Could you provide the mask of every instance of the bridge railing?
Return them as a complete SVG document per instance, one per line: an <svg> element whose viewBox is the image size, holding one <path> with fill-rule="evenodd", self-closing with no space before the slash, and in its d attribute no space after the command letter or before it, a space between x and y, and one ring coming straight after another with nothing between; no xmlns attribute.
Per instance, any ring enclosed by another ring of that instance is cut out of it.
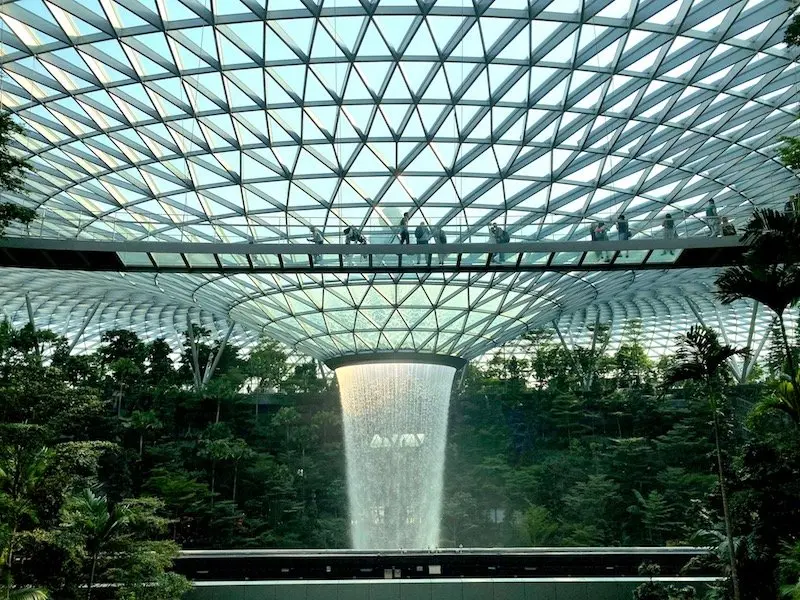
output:
<svg viewBox="0 0 800 600"><path fill-rule="evenodd" d="M5 231L8 236L28 236L46 239L90 239L100 241L156 241L201 242L307 243L312 236L311 227L317 229L326 244L346 243L348 226L353 226L371 245L400 243L401 231L399 220L370 219L366 224L356 221L349 223L332 216L327 219L298 219L284 214L205 218L184 218L144 219L132 216L126 219L110 215L100 217L67 215L51 209L41 209L33 222L26 226L12 225ZM608 240L621 239L616 215L600 215L589 218L550 214L527 225L496 223L508 232L512 242L546 241L587 241L602 223ZM691 215L683 216L675 213L670 234L664 226L664 215L646 219L629 219L627 223L630 239L660 239L672 235L679 237L709 237L713 231L721 235L721 217L709 220ZM441 230L449 243L491 243L495 241L487 224L474 225L456 220L441 226L412 217L408 227L411 243L416 242L415 231L421 223L431 235L437 235Z"/></svg>

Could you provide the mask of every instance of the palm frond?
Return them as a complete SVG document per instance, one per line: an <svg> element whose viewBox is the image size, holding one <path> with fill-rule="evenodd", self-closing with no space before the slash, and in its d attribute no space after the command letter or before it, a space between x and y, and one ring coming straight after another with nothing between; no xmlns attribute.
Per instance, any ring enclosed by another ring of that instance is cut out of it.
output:
<svg viewBox="0 0 800 600"><path fill-rule="evenodd" d="M789 213L766 208L754 210L750 221L745 228L742 239L749 247L747 254L748 263L757 264L769 264L775 262L787 264L796 263L800 258L800 219L796 211Z"/></svg>
<svg viewBox="0 0 800 600"><path fill-rule="evenodd" d="M17 588L12 589L8 597L11 600L47 600L49 596L47 591L41 588L25 587Z"/></svg>
<svg viewBox="0 0 800 600"><path fill-rule="evenodd" d="M671 386L684 381L703 381L707 382L718 374L726 361L734 356L747 354L749 350L719 343L718 335L712 329L697 325L690 328L686 334L678 336L678 349L676 353L677 362L675 366L668 370L663 379L666 386Z"/></svg>
<svg viewBox="0 0 800 600"><path fill-rule="evenodd" d="M781 315L794 302L800 297L800 266L794 265L771 265L767 266L747 265L739 265L724 269L716 279L716 295L723 304L729 304L741 299L750 298L768 307L777 314Z"/></svg>

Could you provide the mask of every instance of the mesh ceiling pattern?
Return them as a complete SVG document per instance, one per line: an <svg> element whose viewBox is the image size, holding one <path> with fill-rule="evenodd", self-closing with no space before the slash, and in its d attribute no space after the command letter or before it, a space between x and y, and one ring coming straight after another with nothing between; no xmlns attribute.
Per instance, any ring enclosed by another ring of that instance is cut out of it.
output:
<svg viewBox="0 0 800 600"><path fill-rule="evenodd" d="M236 324L235 339L247 342L261 331L301 353L322 359L358 352L410 350L474 358L531 328L544 327L603 303L631 306L657 294L660 302L678 305L690 297L700 302L710 294L710 282L704 282L694 270L671 270L668 285L661 271L597 273L513 273L404 275L393 282L388 276L284 275L243 274L239 275L123 274L35 271L27 269L4 269L0 275L0 304L9 320L20 325L29 321L24 291L28 293L37 327L48 327L72 339L96 304L99 308L84 336L95 337L110 327L130 327L148 339L159 336L176 341L189 320L218 332L226 331L228 320ZM636 317L626 312L623 319Z"/></svg>
<svg viewBox="0 0 800 600"><path fill-rule="evenodd" d="M485 0L325 0L81 0L24 0L0 4L0 104L18 117L28 133L13 148L35 167L23 192L3 197L38 209L38 222L8 234L87 239L215 241L304 241L312 223L329 239L338 238L344 225L396 226L402 213L454 231L458 242L496 220L518 239L586 237L586 222L625 213L643 234L656 232L666 211L678 216L682 234L701 234L705 203L713 197L720 211L740 224L757 204L781 206L798 182L774 157L779 136L794 133L798 66L781 40L788 16L783 0ZM36 313L49 322L68 323L67 312L85 313L101 298L100 319L162 333L184 328L188 314L211 325L234 320L242 334L261 331L319 359L356 351L413 350L475 356L533 326L575 314L605 300L629 303L633 315L638 299L658 292L659 298L707 295L714 273L501 274L392 276L120 276L5 271L0 274L5 310L17 320L25 313L23 291L38 298Z"/></svg>

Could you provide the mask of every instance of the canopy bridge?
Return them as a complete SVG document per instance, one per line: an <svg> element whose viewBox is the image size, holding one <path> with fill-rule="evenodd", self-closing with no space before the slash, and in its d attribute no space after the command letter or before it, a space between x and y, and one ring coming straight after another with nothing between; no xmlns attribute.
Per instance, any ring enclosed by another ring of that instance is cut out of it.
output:
<svg viewBox="0 0 800 600"><path fill-rule="evenodd" d="M387 244L270 244L76 240L70 239L8 238L0 240L0 267L90 271L187 273L351 273L464 272L607 271L661 269L713 268L740 263L746 246L735 236L616 241L557 241L497 243L466 243L411 245Z"/></svg>

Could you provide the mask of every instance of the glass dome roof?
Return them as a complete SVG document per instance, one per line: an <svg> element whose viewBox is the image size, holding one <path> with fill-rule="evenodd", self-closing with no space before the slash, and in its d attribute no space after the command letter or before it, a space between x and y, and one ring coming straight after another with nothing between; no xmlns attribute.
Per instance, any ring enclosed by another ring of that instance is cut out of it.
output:
<svg viewBox="0 0 800 600"><path fill-rule="evenodd" d="M397 225L401 214L452 230L455 243L497 221L521 240L586 237L586 223L624 212L641 236L653 235L666 211L676 215L686 236L703 233L705 202L714 197L719 211L741 224L756 205L782 206L798 180L774 158L779 136L794 133L798 66L782 41L787 3L777 0L534 0L380 0L204 0L23 0L0 5L0 104L17 115L28 134L14 146L35 168L23 193L3 197L38 209L38 222L7 234L80 239L305 242L310 224L320 227L327 240L338 239L345 224L376 230ZM100 316L156 335L184 328L188 313L211 324L233 319L244 332L262 331L320 359L358 351L395 349L475 356L539 323L570 317L606 298L636 306L642 296L707 298L714 272L365 275L127 275L40 273L34 278L8 268L0 273L0 288L9 316L25 321L24 291L36 299L37 313L64 324L68 311L87 312L97 299L109 305Z"/></svg>

